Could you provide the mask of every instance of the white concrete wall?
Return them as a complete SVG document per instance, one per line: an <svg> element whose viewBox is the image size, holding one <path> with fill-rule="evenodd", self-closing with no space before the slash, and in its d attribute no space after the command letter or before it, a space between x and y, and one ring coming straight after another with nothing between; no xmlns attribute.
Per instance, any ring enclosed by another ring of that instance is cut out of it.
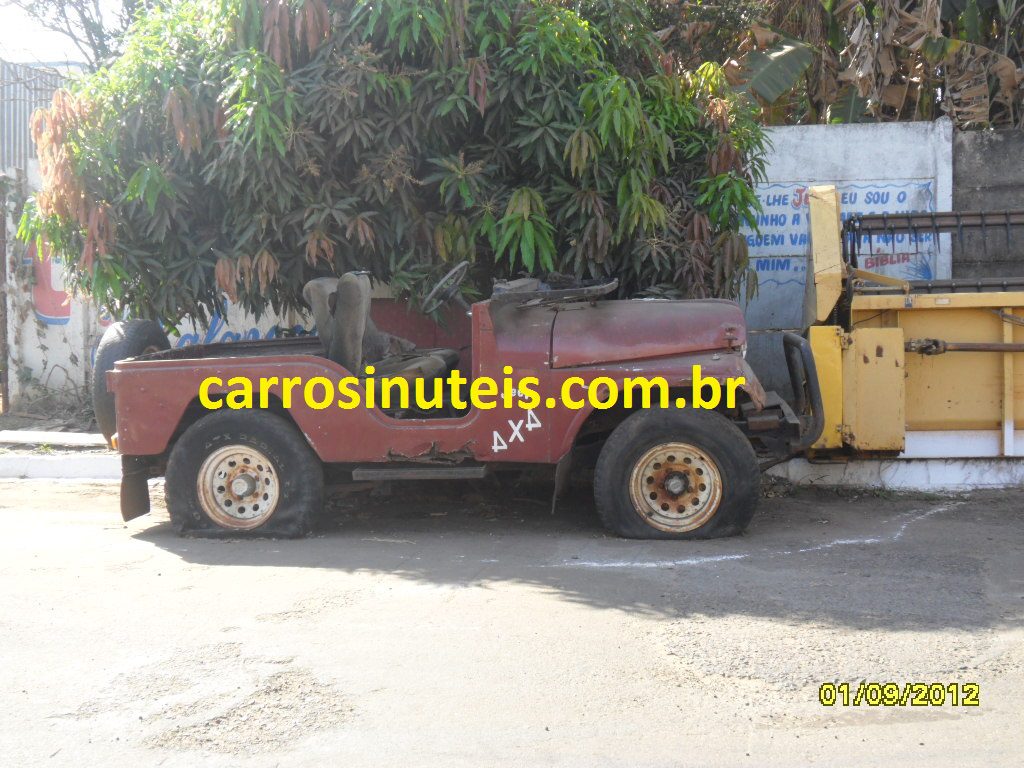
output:
<svg viewBox="0 0 1024 768"><path fill-rule="evenodd" d="M856 125L800 126L769 129L773 148L767 159L768 182L757 187L764 211L760 219L760 233L746 232L752 260L759 277L760 294L748 307L748 320L753 327L763 329L790 329L799 326L809 245L806 189L817 184L835 184L840 191L842 214L951 210L953 202L952 125L946 118L935 122ZM948 241L936 244L926 240L916 243L872 243L875 256L863 261L862 268L913 279L941 279L950 277L951 263Z"/></svg>
<svg viewBox="0 0 1024 768"><path fill-rule="evenodd" d="M20 400L38 395L41 387L87 398L96 348L104 331L114 321L90 301L79 298L69 300L60 281L61 267L47 259L40 261L24 259L19 275L32 274L34 285L23 279L13 283L9 295L9 346L11 358L10 398L16 407ZM297 329L310 327L313 322L295 314L282 319L270 313L258 320L235 306L229 304L226 316L216 315L206 329L187 319L167 332L172 346L179 347L196 344L272 338L279 326ZM49 272L55 279L52 285L41 284L38 276Z"/></svg>
<svg viewBox="0 0 1024 768"><path fill-rule="evenodd" d="M746 232L752 263L758 275L759 293L746 307L747 321L753 331L748 359L768 389L787 389L780 335L771 331L800 329L809 244L806 191L811 185L835 184L840 192L843 217L858 213L893 213L917 211L944 211L952 209L953 181L952 123L946 118L933 122L878 124L776 127L767 131L773 147L767 158L767 182L757 187L763 209L758 233ZM933 243L929 234L913 244L900 235L895 242L871 241L871 255L862 257L860 267L909 279L942 279L951 277L951 251L948 234ZM868 252L866 239L861 253Z"/></svg>

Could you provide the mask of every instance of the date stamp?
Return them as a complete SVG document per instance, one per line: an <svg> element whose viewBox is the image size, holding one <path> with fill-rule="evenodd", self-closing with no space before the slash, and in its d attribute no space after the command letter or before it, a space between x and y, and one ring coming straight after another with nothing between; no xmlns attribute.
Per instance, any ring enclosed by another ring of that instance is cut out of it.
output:
<svg viewBox="0 0 1024 768"><path fill-rule="evenodd" d="M973 682L958 683L924 682L907 682L903 683L862 681L856 684L845 682L825 682L819 688L819 702L825 707L840 706L901 707L905 706L932 707L952 706L975 707L980 706L980 684Z"/></svg>

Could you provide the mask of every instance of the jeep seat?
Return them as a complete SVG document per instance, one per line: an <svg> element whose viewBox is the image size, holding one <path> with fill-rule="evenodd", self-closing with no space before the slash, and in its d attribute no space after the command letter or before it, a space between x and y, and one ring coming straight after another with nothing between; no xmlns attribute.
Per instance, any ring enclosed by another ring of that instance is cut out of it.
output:
<svg viewBox="0 0 1024 768"><path fill-rule="evenodd" d="M430 379L442 377L457 366L459 358L458 354L455 350L445 349L418 350L413 353L393 355L387 357L373 364L375 369L373 378L401 378L412 380L419 378Z"/></svg>
<svg viewBox="0 0 1024 768"><path fill-rule="evenodd" d="M360 378L365 378L364 367L372 364L375 368L374 378L391 377L432 379L444 375L458 365L459 353L451 349L416 349L412 343L379 330L370 318L371 300L371 289L369 277L361 273L347 273L335 282L327 277L311 281L305 286L303 294L312 309L328 359L341 365Z"/></svg>

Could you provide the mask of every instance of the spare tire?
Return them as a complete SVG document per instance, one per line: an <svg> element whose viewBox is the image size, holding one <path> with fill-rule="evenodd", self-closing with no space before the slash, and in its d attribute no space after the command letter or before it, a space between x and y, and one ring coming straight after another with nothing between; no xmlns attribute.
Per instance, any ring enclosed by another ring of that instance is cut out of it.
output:
<svg viewBox="0 0 1024 768"><path fill-rule="evenodd" d="M171 343L158 322L147 320L130 320L114 323L105 331L98 346L93 369L93 380L92 395L95 417L99 430L108 442L116 430L114 395L107 388L106 373L113 369L115 363L122 360L169 349Z"/></svg>

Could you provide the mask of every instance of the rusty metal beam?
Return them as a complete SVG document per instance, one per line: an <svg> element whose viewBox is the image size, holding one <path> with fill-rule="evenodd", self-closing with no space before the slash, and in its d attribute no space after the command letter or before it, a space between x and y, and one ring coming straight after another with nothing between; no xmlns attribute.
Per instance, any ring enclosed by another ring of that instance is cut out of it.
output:
<svg viewBox="0 0 1024 768"><path fill-rule="evenodd" d="M378 466L364 466L352 470L353 481L411 480L444 480L467 479L481 479L487 477L489 468L484 465L475 465L463 467L394 467L386 465Z"/></svg>
<svg viewBox="0 0 1024 768"><path fill-rule="evenodd" d="M916 281L908 281L910 292L915 294L928 293L958 293L1007 292L1024 290L1024 277L959 279ZM860 282L857 287L858 294L879 294L897 292L904 292L901 287L872 285Z"/></svg>
<svg viewBox="0 0 1024 768"><path fill-rule="evenodd" d="M1006 342L948 342L943 340L926 338L922 339L910 339L905 342L905 351L924 355L938 355L950 352L1008 352L1013 353L1024 352L1024 343Z"/></svg>
<svg viewBox="0 0 1024 768"><path fill-rule="evenodd" d="M967 231L980 231L982 236L982 248L987 251L989 230L1002 230L1009 246L1014 228L1024 227L1024 210L1007 210L1002 211L982 211L866 214L851 216L842 226L842 247L844 258L856 268L863 241L867 239L868 251L874 251L874 240L889 241L895 251L898 233L908 233L914 238L919 238L926 234L935 239L944 234L955 234L962 246Z"/></svg>
<svg viewBox="0 0 1024 768"><path fill-rule="evenodd" d="M947 212L895 214L865 214L849 218L844 227L845 232L865 234L918 230L946 233L958 232L964 229L1024 226L1024 210L1007 210L1009 211L973 212Z"/></svg>

